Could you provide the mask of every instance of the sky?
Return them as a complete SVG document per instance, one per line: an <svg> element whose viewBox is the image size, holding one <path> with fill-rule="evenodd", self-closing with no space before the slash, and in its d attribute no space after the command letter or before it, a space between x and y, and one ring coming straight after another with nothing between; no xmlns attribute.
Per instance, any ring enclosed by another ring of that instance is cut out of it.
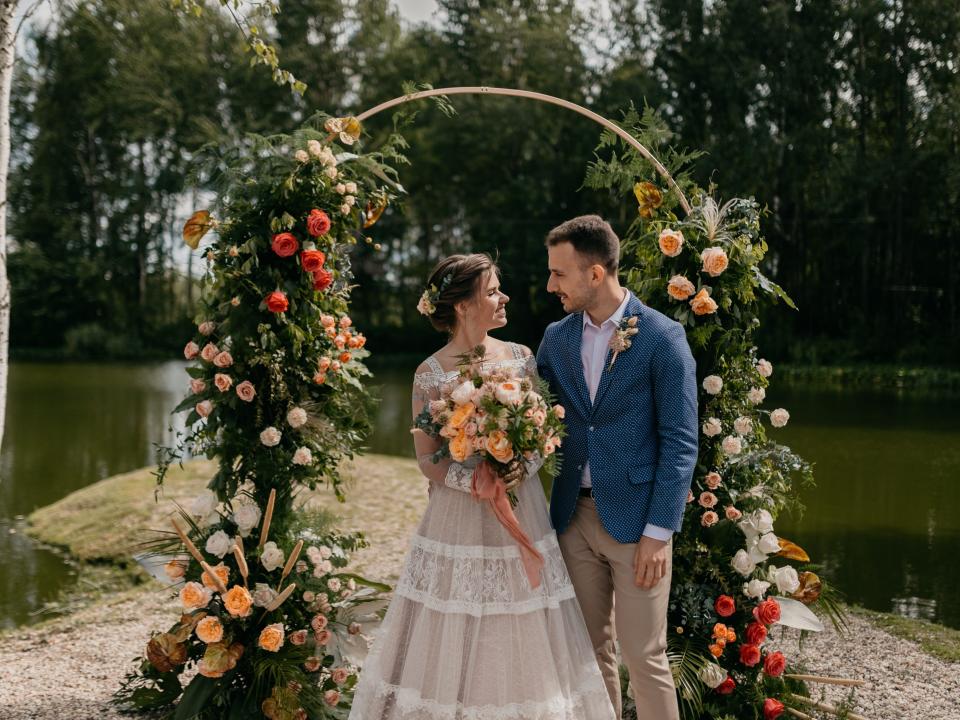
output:
<svg viewBox="0 0 960 720"><path fill-rule="evenodd" d="M402 18L411 23L417 23L430 20L437 8L437 4L435 0L394 0L400 11Z"/></svg>

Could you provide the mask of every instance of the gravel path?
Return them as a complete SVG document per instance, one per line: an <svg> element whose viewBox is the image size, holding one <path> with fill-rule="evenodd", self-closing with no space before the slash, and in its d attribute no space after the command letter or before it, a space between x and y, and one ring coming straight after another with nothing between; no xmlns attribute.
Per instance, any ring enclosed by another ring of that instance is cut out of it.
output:
<svg viewBox="0 0 960 720"><path fill-rule="evenodd" d="M0 635L0 720L119 720L125 718L108 705L111 695L131 666L131 659L140 654L151 630L167 627L177 615L176 603L153 588L126 591L75 613L38 626ZM925 654L915 643L897 639L858 616L850 617L851 634L844 640L830 630L805 640L801 654L810 672L868 680L868 684L856 694L856 711L873 720L960 720L960 664L949 664ZM372 474L364 478L348 503L342 507L345 529L363 527L373 546L356 556L356 570L372 578L395 579L406 548L408 539L426 503L426 489L405 472L392 476ZM797 653L797 636L791 631L777 642L793 658ZM826 699L832 702L845 696L841 689L827 688Z"/></svg>

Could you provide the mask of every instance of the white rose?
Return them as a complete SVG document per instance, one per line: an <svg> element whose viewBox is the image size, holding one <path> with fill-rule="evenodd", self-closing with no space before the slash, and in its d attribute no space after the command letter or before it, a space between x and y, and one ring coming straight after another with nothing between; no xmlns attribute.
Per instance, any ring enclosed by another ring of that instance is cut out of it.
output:
<svg viewBox="0 0 960 720"><path fill-rule="evenodd" d="M309 161L309 156L307 152L301 149L296 151L294 156L297 161L301 163L305 163Z"/></svg>
<svg viewBox="0 0 960 720"><path fill-rule="evenodd" d="M775 568L771 566L768 570L768 578L777 585L778 591L782 594L790 595L799 588L800 583L797 571L792 566L786 566L779 568Z"/></svg>
<svg viewBox="0 0 960 720"><path fill-rule="evenodd" d="M278 593L265 583L257 583L252 594L254 605L260 607L266 607L270 605L277 596Z"/></svg>
<svg viewBox="0 0 960 720"><path fill-rule="evenodd" d="M260 440L263 445L269 447L273 447L279 444L281 437L281 432L271 425L260 433Z"/></svg>
<svg viewBox="0 0 960 720"><path fill-rule="evenodd" d="M749 417L741 416L734 421L734 430L741 435L748 435L752 430L752 421Z"/></svg>
<svg viewBox="0 0 960 720"><path fill-rule="evenodd" d="M341 588L341 581L337 578L331 578L327 584L329 589L333 592L339 592Z"/></svg>
<svg viewBox="0 0 960 720"><path fill-rule="evenodd" d="M731 435L724 438L722 442L722 450L728 455L738 455L742 450L742 445L741 440L739 437Z"/></svg>
<svg viewBox="0 0 960 720"><path fill-rule="evenodd" d="M325 560L331 558L333 553L330 547L324 546L319 547L319 551L321 558Z"/></svg>
<svg viewBox="0 0 960 720"><path fill-rule="evenodd" d="M304 425L307 421L308 417L306 412L303 408L295 407L287 412L286 419L289 425L294 428L298 428Z"/></svg>
<svg viewBox="0 0 960 720"><path fill-rule="evenodd" d="M771 363L765 359L761 359L756 363L756 368L758 372L762 377L767 378L771 377L773 372L773 368Z"/></svg>
<svg viewBox="0 0 960 720"><path fill-rule="evenodd" d="M314 139L312 139L307 141L307 146L309 153L318 158L322 157L324 151L324 147L320 142Z"/></svg>
<svg viewBox="0 0 960 720"><path fill-rule="evenodd" d="M333 165L328 165L323 172L329 179L334 180L338 177L338 172L337 168Z"/></svg>
<svg viewBox="0 0 960 720"><path fill-rule="evenodd" d="M773 520L768 510L761 509L743 516L738 525L748 539L752 539L764 534L769 533L773 531Z"/></svg>
<svg viewBox="0 0 960 720"><path fill-rule="evenodd" d="M702 432L708 437L713 437L719 435L722 431L722 425L719 419L711 417L702 425Z"/></svg>
<svg viewBox="0 0 960 720"><path fill-rule="evenodd" d="M356 202L356 198L352 195L347 195L343 197L344 204L350 206L354 206Z"/></svg>
<svg viewBox="0 0 960 720"><path fill-rule="evenodd" d="M496 385L495 392L495 396L498 401L506 405L515 405L520 403L522 399L520 389L517 383L513 381L502 382Z"/></svg>
<svg viewBox="0 0 960 720"><path fill-rule="evenodd" d="M271 541L264 544L263 550L260 559L262 566L269 572L281 567L285 561L285 557L283 551L277 546L275 542Z"/></svg>
<svg viewBox="0 0 960 720"><path fill-rule="evenodd" d="M292 463L299 465L307 465L311 464L313 460L311 450L306 447L299 447L295 452L292 459Z"/></svg>
<svg viewBox="0 0 960 720"><path fill-rule="evenodd" d="M704 378L702 385L706 392L711 395L716 395L720 393L723 386L723 381L718 375L710 375Z"/></svg>
<svg viewBox="0 0 960 720"><path fill-rule="evenodd" d="M357 193L357 186L355 182L346 182L346 192L352 195Z"/></svg>
<svg viewBox="0 0 960 720"><path fill-rule="evenodd" d="M222 559L233 547L233 540L223 530L219 530L209 536L206 542L205 547L206 552L217 557Z"/></svg>
<svg viewBox="0 0 960 720"><path fill-rule="evenodd" d="M789 420L789 415L788 411L782 408L778 408L771 412L770 416L770 420L773 427L780 428L785 426Z"/></svg>
<svg viewBox="0 0 960 720"><path fill-rule="evenodd" d="M754 598L759 600L763 598L767 590L770 586L770 583L759 579L752 579L751 581L743 585L743 592L747 597Z"/></svg>
<svg viewBox="0 0 960 720"><path fill-rule="evenodd" d="M743 576L747 577L755 570L756 566L755 562L752 560L745 549L739 549L731 561L732 567Z"/></svg>
<svg viewBox="0 0 960 720"><path fill-rule="evenodd" d="M233 514L233 519L238 527L238 531L242 537L247 537L250 533L259 523L261 515L260 508L255 504L251 502L242 502L238 504L235 502L235 510Z"/></svg>
<svg viewBox="0 0 960 720"><path fill-rule="evenodd" d="M342 195L346 193L346 185L342 183L338 183L335 187L335 192L336 192L341 195Z"/></svg>
<svg viewBox="0 0 960 720"><path fill-rule="evenodd" d="M472 382L466 381L456 387L451 394L451 399L458 405L463 405L472 400L475 393L475 388Z"/></svg>
<svg viewBox="0 0 960 720"><path fill-rule="evenodd" d="M322 561L322 557L320 555L320 551L315 546L311 546L306 549L306 554L309 560L315 565Z"/></svg>
<svg viewBox="0 0 960 720"><path fill-rule="evenodd" d="M748 393L748 398L751 403L755 405L759 405L764 401L765 397L765 389L757 387L752 387Z"/></svg>
<svg viewBox="0 0 960 720"><path fill-rule="evenodd" d="M727 676L727 672L720 667L716 662L709 662L704 665L699 674L701 681L709 688L714 689L724 682Z"/></svg>
<svg viewBox="0 0 960 720"><path fill-rule="evenodd" d="M780 551L780 545L779 540L774 533L770 532L761 536L758 542L758 549L767 554L772 554Z"/></svg>
<svg viewBox="0 0 960 720"><path fill-rule="evenodd" d="M351 211L351 206L345 203L340 206L340 210L341 214L345 215L349 215Z"/></svg>
<svg viewBox="0 0 960 720"><path fill-rule="evenodd" d="M207 527L215 523L219 517L217 511L218 500L216 494L209 490L204 490L201 494L196 497L191 504L190 509L190 515L199 519L199 524L203 527Z"/></svg>

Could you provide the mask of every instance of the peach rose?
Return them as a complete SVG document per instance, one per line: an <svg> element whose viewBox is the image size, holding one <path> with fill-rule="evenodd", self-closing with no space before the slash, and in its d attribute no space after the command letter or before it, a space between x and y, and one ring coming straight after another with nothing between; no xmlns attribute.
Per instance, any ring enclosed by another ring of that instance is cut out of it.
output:
<svg viewBox="0 0 960 720"><path fill-rule="evenodd" d="M229 390L233 382L232 378L228 375L221 373L217 373L214 378L214 383L220 392L225 392Z"/></svg>
<svg viewBox="0 0 960 720"><path fill-rule="evenodd" d="M684 242L684 239L681 231L676 231L666 228L661 231L658 240L658 244L662 253L668 257L675 257L681 253Z"/></svg>
<svg viewBox="0 0 960 720"><path fill-rule="evenodd" d="M187 559L176 558L166 563L164 567L165 573L170 580L175 582L181 580L185 575L188 563Z"/></svg>
<svg viewBox="0 0 960 720"><path fill-rule="evenodd" d="M272 652L276 652L284 645L284 629L282 623L273 623L263 628L258 639L258 646L262 649Z"/></svg>
<svg viewBox="0 0 960 720"><path fill-rule="evenodd" d="M553 410L557 418L564 419L565 415L565 409L563 405L558 404L553 406Z"/></svg>
<svg viewBox="0 0 960 720"><path fill-rule="evenodd" d="M256 390L251 382L246 380L236 386L235 391L238 397L242 400L246 402L252 401L256 394Z"/></svg>
<svg viewBox="0 0 960 720"><path fill-rule="evenodd" d="M320 669L321 665L321 658L314 656L309 656L304 662L304 667L307 672L315 672Z"/></svg>
<svg viewBox="0 0 960 720"><path fill-rule="evenodd" d="M734 506L727 506L725 509L725 515L728 520L735 521L739 520L742 516L742 512Z"/></svg>
<svg viewBox="0 0 960 720"><path fill-rule="evenodd" d="M196 358L200 352L200 349L196 342L191 341L187 343L184 349L184 357L188 360L192 360Z"/></svg>
<svg viewBox="0 0 960 720"><path fill-rule="evenodd" d="M222 624L219 619L215 616L210 615L202 619L197 625L195 631L198 638L203 642L207 644L215 643L221 641L224 633Z"/></svg>
<svg viewBox="0 0 960 720"><path fill-rule="evenodd" d="M462 429L466 423L474 414L476 407L472 402L467 402L467 403L456 408L451 417L448 424L455 429Z"/></svg>
<svg viewBox="0 0 960 720"><path fill-rule="evenodd" d="M195 405L195 409L197 413L201 418L205 418L209 416L212 411L213 407L213 403L209 400L205 400Z"/></svg>
<svg viewBox="0 0 960 720"><path fill-rule="evenodd" d="M332 633L328 630L325 629L315 633L315 640L317 645L321 646L325 646L329 642L332 637Z"/></svg>
<svg viewBox="0 0 960 720"><path fill-rule="evenodd" d="M462 462L472 454L472 443L464 430L459 430L455 436L450 439L449 446L450 454L452 459L457 462Z"/></svg>
<svg viewBox="0 0 960 720"><path fill-rule="evenodd" d="M199 324L198 329L201 334L205 336L211 335L214 331L216 327L216 323L212 321L205 321Z"/></svg>
<svg viewBox="0 0 960 720"><path fill-rule="evenodd" d="M301 629L289 635L289 639L292 645L300 646L306 643L307 638L308 634L306 630Z"/></svg>
<svg viewBox="0 0 960 720"><path fill-rule="evenodd" d="M234 586L228 590L227 594L223 598L223 602L225 607L230 614L235 617L247 617L252 613L253 603L253 599L247 588L240 586Z"/></svg>
<svg viewBox="0 0 960 720"><path fill-rule="evenodd" d="M327 627L328 623L328 618L323 615L318 614L312 618L311 623L311 627L315 632L319 632L323 630Z"/></svg>
<svg viewBox="0 0 960 720"><path fill-rule="evenodd" d="M701 315L712 314L716 312L718 308L717 303L711 298L707 287L703 287L694 297L690 302L691 307L696 315Z"/></svg>
<svg viewBox="0 0 960 720"><path fill-rule="evenodd" d="M704 250L701 255L703 272L707 272L711 277L716 277L723 273L728 267L728 258L724 250L719 247L712 247Z"/></svg>
<svg viewBox="0 0 960 720"><path fill-rule="evenodd" d="M685 300L695 293L696 289L692 282L682 275L674 275L668 282L667 291L669 296L676 300L681 301Z"/></svg>
<svg viewBox="0 0 960 720"><path fill-rule="evenodd" d="M324 701L328 706L334 707L338 705L340 698L340 694L338 690L332 689L324 692Z"/></svg>
<svg viewBox="0 0 960 720"><path fill-rule="evenodd" d="M722 481L721 477L716 471L711 471L705 476L704 481L706 485L710 490L714 490L718 488Z"/></svg>
<svg viewBox="0 0 960 720"><path fill-rule="evenodd" d="M190 382L190 386L191 392L195 394L199 394L204 392L206 388L206 383L201 379L194 378Z"/></svg>
<svg viewBox="0 0 960 720"><path fill-rule="evenodd" d="M180 591L179 596L181 602L184 609L190 611L206 607L212 598L212 592L199 583L195 582L187 582Z"/></svg>
<svg viewBox="0 0 960 720"><path fill-rule="evenodd" d="M488 434L486 446L488 452L498 461L502 463L507 463L514 458L514 453L511 442L504 431L498 429Z"/></svg>
<svg viewBox="0 0 960 720"><path fill-rule="evenodd" d="M217 346L212 343L207 343L203 348L200 353L200 357L207 362L212 362L213 360L219 352Z"/></svg>
<svg viewBox="0 0 960 720"><path fill-rule="evenodd" d="M222 562L217 565L211 567L214 573L224 586L228 584L230 571L228 567ZM216 590L216 586L212 579L206 571L202 572L201 580L204 586L212 590Z"/></svg>
<svg viewBox="0 0 960 720"><path fill-rule="evenodd" d="M336 323L336 317L326 314L321 314L320 319L321 325L325 328L335 327Z"/></svg>
<svg viewBox="0 0 960 720"><path fill-rule="evenodd" d="M706 491L701 493L698 501L701 506L705 508L712 508L716 505L718 500L716 496L712 492Z"/></svg>
<svg viewBox="0 0 960 720"><path fill-rule="evenodd" d="M348 669L340 667L333 670L330 676L337 685L342 685L349 679L350 673Z"/></svg>
<svg viewBox="0 0 960 720"><path fill-rule="evenodd" d="M213 360L214 365L220 368L225 368L230 367L233 363L232 355L226 351L222 351L215 356Z"/></svg>
<svg viewBox="0 0 960 720"><path fill-rule="evenodd" d="M709 510L704 513L701 519L701 522L704 527L710 527L717 523L719 519L718 515L715 511Z"/></svg>

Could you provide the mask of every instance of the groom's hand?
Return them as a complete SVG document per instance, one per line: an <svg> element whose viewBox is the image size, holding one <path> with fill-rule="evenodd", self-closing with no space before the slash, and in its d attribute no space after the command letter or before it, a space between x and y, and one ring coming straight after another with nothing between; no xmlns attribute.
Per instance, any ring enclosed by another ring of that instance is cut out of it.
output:
<svg viewBox="0 0 960 720"><path fill-rule="evenodd" d="M669 541L663 541L643 535L637 544L634 561L635 583L638 587L648 590L653 588L665 575L670 552Z"/></svg>

